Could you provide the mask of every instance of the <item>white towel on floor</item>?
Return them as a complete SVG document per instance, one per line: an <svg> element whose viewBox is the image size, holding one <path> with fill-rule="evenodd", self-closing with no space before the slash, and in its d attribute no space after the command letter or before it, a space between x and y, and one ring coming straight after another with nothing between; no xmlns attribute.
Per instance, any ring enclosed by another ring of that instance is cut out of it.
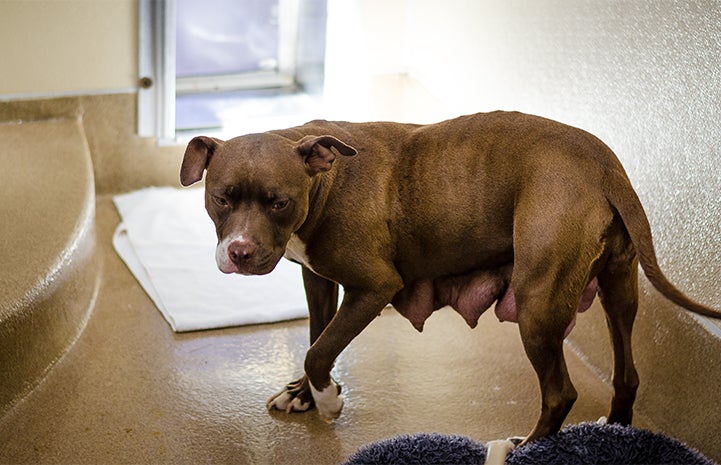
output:
<svg viewBox="0 0 721 465"><path fill-rule="evenodd" d="M175 332L181 332L232 326L275 322L306 317L307 313L300 266L283 259L271 274L263 276L226 275L219 271L215 262L215 246L217 241L213 225L204 208L203 189L149 188L113 197L122 219L114 234L113 245Z"/></svg>

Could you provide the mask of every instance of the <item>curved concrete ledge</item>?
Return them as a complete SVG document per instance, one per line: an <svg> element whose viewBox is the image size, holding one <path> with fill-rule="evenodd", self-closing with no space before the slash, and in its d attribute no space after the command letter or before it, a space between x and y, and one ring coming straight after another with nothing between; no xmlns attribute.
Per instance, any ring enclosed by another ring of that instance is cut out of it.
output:
<svg viewBox="0 0 721 465"><path fill-rule="evenodd" d="M81 123L74 118L24 123L0 123L0 139L3 143L0 156L4 179L0 186L0 254L3 258L0 273L0 415L36 386L55 363L67 352L84 328L96 297L100 279L100 263L96 255L94 178L90 156Z"/></svg>

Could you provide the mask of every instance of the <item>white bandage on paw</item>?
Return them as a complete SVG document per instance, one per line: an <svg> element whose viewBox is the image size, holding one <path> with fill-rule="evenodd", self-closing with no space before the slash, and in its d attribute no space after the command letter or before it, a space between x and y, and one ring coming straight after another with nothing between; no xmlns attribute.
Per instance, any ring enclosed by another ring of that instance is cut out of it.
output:
<svg viewBox="0 0 721 465"><path fill-rule="evenodd" d="M322 419L327 421L331 421L339 416L344 404L344 397L338 394L338 385L331 379L330 383L327 387L320 391L319 391L310 383L311 392L317 408Z"/></svg>
<svg viewBox="0 0 721 465"><path fill-rule="evenodd" d="M486 445L486 454L485 465L505 465L507 454L516 447L515 443L509 439L504 440L499 440L489 441Z"/></svg>

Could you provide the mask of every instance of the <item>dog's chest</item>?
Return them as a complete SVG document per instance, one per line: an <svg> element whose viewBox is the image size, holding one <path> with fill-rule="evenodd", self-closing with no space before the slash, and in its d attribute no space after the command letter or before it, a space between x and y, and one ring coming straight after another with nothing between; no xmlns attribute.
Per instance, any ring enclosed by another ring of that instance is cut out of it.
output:
<svg viewBox="0 0 721 465"><path fill-rule="evenodd" d="M309 269L313 270L309 262L309 259L306 253L306 247L302 240L295 234L292 234L291 237L286 246L286 250L284 256L286 258L300 263Z"/></svg>

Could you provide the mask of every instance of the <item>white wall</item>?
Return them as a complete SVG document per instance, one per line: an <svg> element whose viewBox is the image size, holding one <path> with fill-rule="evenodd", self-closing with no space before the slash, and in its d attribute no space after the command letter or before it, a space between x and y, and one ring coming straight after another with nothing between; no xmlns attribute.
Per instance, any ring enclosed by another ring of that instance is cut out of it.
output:
<svg viewBox="0 0 721 465"><path fill-rule="evenodd" d="M615 151L627 169L648 212L655 236L660 262L674 282L701 301L721 308L721 289L718 285L721 254L721 126L717 122L721 111L721 43L719 33L721 2L650 1L538 0L409 0L408 53L405 58L409 73L456 114L503 109L535 113L584 128L602 138Z"/></svg>
<svg viewBox="0 0 721 465"><path fill-rule="evenodd" d="M110 91L135 88L137 79L137 0L1 0L0 8L0 96L17 95L40 95Z"/></svg>
<svg viewBox="0 0 721 465"><path fill-rule="evenodd" d="M396 102L389 102L385 94L383 102L378 102L377 76L397 75L404 71L403 53L404 54L407 13L405 0L328 0L328 12L324 99L326 111L325 117L332 119L363 120L376 119L389 112L389 107L394 107Z"/></svg>
<svg viewBox="0 0 721 465"><path fill-rule="evenodd" d="M614 149L625 166L645 206L654 231L660 263L672 280L700 301L721 308L721 289L718 285L721 254L721 130L721 42L719 38L721 3L713 0L702 2L629 0L624 2L585 0L330 0L327 69L332 115L354 119L387 118L427 122L461 114L500 109L525 111L563 121L594 133ZM389 80L387 73L406 73Z"/></svg>

